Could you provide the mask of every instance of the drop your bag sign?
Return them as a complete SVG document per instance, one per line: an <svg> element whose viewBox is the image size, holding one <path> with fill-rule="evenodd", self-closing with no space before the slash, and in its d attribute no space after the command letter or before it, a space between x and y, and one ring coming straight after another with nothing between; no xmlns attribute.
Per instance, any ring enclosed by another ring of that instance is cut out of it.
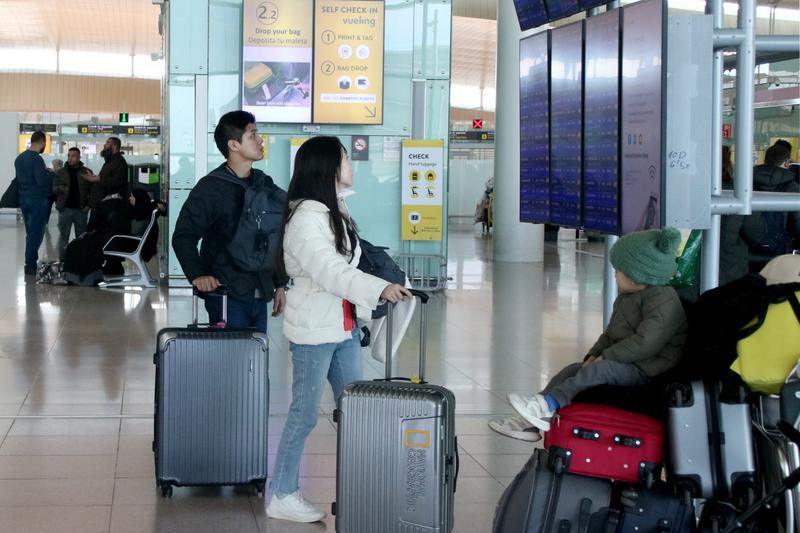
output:
<svg viewBox="0 0 800 533"><path fill-rule="evenodd" d="M402 240L417 240L434 241L442 239L444 182L443 175L443 140L404 140L402 144Z"/></svg>

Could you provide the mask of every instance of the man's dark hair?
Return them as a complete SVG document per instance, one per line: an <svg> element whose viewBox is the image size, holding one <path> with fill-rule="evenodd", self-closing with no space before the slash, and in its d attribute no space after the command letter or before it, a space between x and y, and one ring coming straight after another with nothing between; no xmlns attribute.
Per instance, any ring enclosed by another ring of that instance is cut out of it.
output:
<svg viewBox="0 0 800 533"><path fill-rule="evenodd" d="M121 140L117 137L109 137L109 141L115 146L117 151L120 152L121 150Z"/></svg>
<svg viewBox="0 0 800 533"><path fill-rule="evenodd" d="M31 144L40 143L46 143L46 137L44 133L44 132L37 130L31 136Z"/></svg>
<svg viewBox="0 0 800 533"><path fill-rule="evenodd" d="M780 166L790 157L790 150L783 145L776 144L768 148L766 152L764 161L765 165Z"/></svg>
<svg viewBox="0 0 800 533"><path fill-rule="evenodd" d="M75 147L70 147L72 148L69 148L68 152L78 152L79 155L81 152L79 148Z"/></svg>
<svg viewBox="0 0 800 533"><path fill-rule="evenodd" d="M782 139L778 139L774 144L773 146L782 146L786 148L789 152L791 155L792 147L792 146L790 142L786 140Z"/></svg>
<svg viewBox="0 0 800 533"><path fill-rule="evenodd" d="M234 140L241 142L244 132L248 124L255 124L256 122L254 115L246 111L239 110L225 113L220 119L214 131L214 138L216 146L222 155L227 159L229 155L228 140Z"/></svg>

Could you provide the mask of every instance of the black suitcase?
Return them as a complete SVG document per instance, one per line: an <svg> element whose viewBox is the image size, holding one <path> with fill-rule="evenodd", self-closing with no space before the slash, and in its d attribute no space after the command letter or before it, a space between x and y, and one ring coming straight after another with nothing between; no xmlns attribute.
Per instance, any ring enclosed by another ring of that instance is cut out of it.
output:
<svg viewBox="0 0 800 533"><path fill-rule="evenodd" d="M154 454L155 458L156 481L164 496L172 495L172 486L229 485L254 485L257 491L263 494L267 478L267 431L269 388L268 375L268 343L266 335L253 329L200 328L197 324L197 295L193 294L193 324L185 328L165 328L158 333L157 350L153 358L156 366ZM223 321L226 317L227 298L223 293Z"/></svg>
<svg viewBox="0 0 800 533"><path fill-rule="evenodd" d="M496 508L493 526L493 533L582 533L589 530L590 524L594 525L593 515L606 513L611 499L612 485L611 481L597 478L587 477L567 473L557 474L548 468L547 451L542 449L536 449L533 455L503 494Z"/></svg>
<svg viewBox="0 0 800 533"><path fill-rule="evenodd" d="M680 498L665 483L659 483L650 489L639 487L629 487L623 492L625 499L617 533L691 533L694 529L694 507Z"/></svg>

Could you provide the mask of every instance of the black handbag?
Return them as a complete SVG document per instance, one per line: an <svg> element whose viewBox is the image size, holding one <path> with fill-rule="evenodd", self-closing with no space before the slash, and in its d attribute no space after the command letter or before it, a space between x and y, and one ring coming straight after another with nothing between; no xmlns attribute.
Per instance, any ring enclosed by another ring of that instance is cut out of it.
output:
<svg viewBox="0 0 800 533"><path fill-rule="evenodd" d="M362 251L357 268L366 273L396 284L405 285L406 281L406 274L392 259L386 251L388 248L374 245L364 239L359 237L360 246ZM387 305L383 304L372 312L372 318L376 319L387 315Z"/></svg>
<svg viewBox="0 0 800 533"><path fill-rule="evenodd" d="M17 177L13 178L8 187L0 199L0 208L20 208L19 196L19 192L18 188Z"/></svg>

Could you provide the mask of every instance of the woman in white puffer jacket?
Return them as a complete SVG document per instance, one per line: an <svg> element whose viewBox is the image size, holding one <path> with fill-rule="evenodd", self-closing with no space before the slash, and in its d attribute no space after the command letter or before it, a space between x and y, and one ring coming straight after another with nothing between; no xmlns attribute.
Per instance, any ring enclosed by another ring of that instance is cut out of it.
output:
<svg viewBox="0 0 800 533"><path fill-rule="evenodd" d="M347 384L361 378L361 360L357 316L368 317L383 299L395 302L412 296L406 288L367 274L357 269L361 252L355 226L339 194L353 183L351 163L339 138L319 136L306 141L296 153L294 172L288 190L288 206L282 237L283 254L278 260L278 271L284 271L291 279L286 295L284 333L290 342L293 366L292 402L277 453L271 485L273 495L266 511L270 517L302 522L322 521L326 514L304 500L298 488L299 467L305 440L317 422L321 394L326 380L330 382L336 399Z"/></svg>

